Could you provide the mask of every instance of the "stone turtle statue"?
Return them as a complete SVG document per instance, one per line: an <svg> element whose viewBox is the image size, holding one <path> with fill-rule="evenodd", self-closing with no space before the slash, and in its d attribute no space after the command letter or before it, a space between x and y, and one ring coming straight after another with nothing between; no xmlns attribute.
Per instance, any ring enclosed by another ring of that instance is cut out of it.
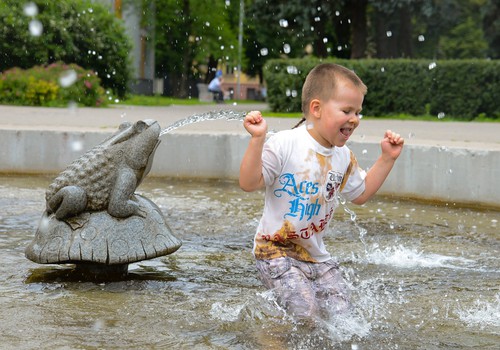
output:
<svg viewBox="0 0 500 350"><path fill-rule="evenodd" d="M159 143L160 127L156 121L148 119L134 123L122 123L118 131L76 160L57 176L46 192L46 208L33 240L26 250L26 258L38 263L73 263L91 269L92 273L99 274L103 271L118 271L125 275L129 263L174 253L183 243L173 235L161 211L153 202L142 196L135 194L136 189L151 169L155 151Z"/></svg>

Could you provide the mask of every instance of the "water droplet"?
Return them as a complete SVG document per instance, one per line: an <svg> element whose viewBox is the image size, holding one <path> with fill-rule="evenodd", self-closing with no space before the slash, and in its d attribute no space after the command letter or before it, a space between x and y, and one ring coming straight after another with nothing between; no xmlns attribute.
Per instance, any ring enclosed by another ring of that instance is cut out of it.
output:
<svg viewBox="0 0 500 350"><path fill-rule="evenodd" d="M381 69L381 72L385 72L385 67L381 67L380 71Z"/></svg>
<svg viewBox="0 0 500 350"><path fill-rule="evenodd" d="M338 51L341 51L342 50L342 46L338 45L337 48Z"/></svg>
<svg viewBox="0 0 500 350"><path fill-rule="evenodd" d="M298 96L297 90L292 90L291 92L291 96L295 98L296 97Z"/></svg>
<svg viewBox="0 0 500 350"><path fill-rule="evenodd" d="M284 44L283 46L283 50L285 54L289 54L291 52L291 48L289 44Z"/></svg>
<svg viewBox="0 0 500 350"><path fill-rule="evenodd" d="M386 34L387 37L392 37L392 31L387 31Z"/></svg>
<svg viewBox="0 0 500 350"><path fill-rule="evenodd" d="M267 56L268 54L268 49L266 48L261 48L260 52L261 56Z"/></svg>
<svg viewBox="0 0 500 350"><path fill-rule="evenodd" d="M70 146L73 151L78 152L82 150L83 148L83 142L81 140L77 140L73 142L72 142Z"/></svg>
<svg viewBox="0 0 500 350"><path fill-rule="evenodd" d="M328 43L328 38L326 37L323 38L323 43Z"/></svg>
<svg viewBox="0 0 500 350"><path fill-rule="evenodd" d="M287 67L287 73L292 74L298 74L298 68L295 66L290 66L292 65L288 66Z"/></svg>
<svg viewBox="0 0 500 350"><path fill-rule="evenodd" d="M223 50L224 50L225 46L224 48L224 45L221 45L220 49Z"/></svg>
<svg viewBox="0 0 500 350"><path fill-rule="evenodd" d="M434 69L437 65L436 62L431 62L429 65L429 70L430 70Z"/></svg>
<svg viewBox="0 0 500 350"><path fill-rule="evenodd" d="M206 21L208 22L205 22L205 26L208 27L210 27L210 22Z"/></svg>
<svg viewBox="0 0 500 350"><path fill-rule="evenodd" d="M285 19L280 19L279 21L279 25L284 28L288 27L288 21Z"/></svg>
<svg viewBox="0 0 500 350"><path fill-rule="evenodd" d="M29 26L29 31L31 35L37 37L41 35L43 31L43 27L42 23L38 20L34 19L35 20L30 21Z"/></svg>
<svg viewBox="0 0 500 350"><path fill-rule="evenodd" d="M23 11L26 16L33 17L37 15L38 13L38 9L37 5L33 2L29 2L25 4L23 8Z"/></svg>
<svg viewBox="0 0 500 350"><path fill-rule="evenodd" d="M320 22L321 20L319 16L318 16L314 18L315 23L316 22Z"/></svg>
<svg viewBox="0 0 500 350"><path fill-rule="evenodd" d="M89 13L93 13L93 9L91 8L89 8L88 11Z"/></svg>
<svg viewBox="0 0 500 350"><path fill-rule="evenodd" d="M75 83L77 79L77 74L75 70L71 69L68 70L63 72L62 72L59 78L59 83L61 86L62 87L68 87Z"/></svg>
<svg viewBox="0 0 500 350"><path fill-rule="evenodd" d="M418 37L418 41L421 42L425 41L425 39L424 35L419 35Z"/></svg>
<svg viewBox="0 0 500 350"><path fill-rule="evenodd" d="M439 118L437 119L443 119L445 117L445 113L443 112L439 112L437 117Z"/></svg>

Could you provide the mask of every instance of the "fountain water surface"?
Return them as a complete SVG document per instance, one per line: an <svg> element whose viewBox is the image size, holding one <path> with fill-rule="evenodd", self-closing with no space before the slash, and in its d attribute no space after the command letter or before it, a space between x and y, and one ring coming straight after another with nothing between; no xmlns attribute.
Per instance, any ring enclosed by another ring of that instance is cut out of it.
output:
<svg viewBox="0 0 500 350"><path fill-rule="evenodd" d="M46 177L0 177L0 279L0 308L2 347L15 349L50 348L91 348L254 349L472 349L496 349L500 340L500 270L497 210L421 203L378 197L366 205L354 209L356 216L354 223L350 213L338 209L326 241L327 247L338 259L351 288L355 308L351 314L331 317L316 334L309 334L294 326L286 314L276 306L272 293L266 292L257 279L251 253L253 235L262 210L263 193L243 193L233 181L147 178L140 187L140 193L155 202L162 211L172 230L184 243L175 254L130 264L128 276L121 281L83 282L71 273L72 265L38 265L24 258L24 250L30 241L45 203L44 192L51 179ZM360 241L360 227L367 231Z"/></svg>

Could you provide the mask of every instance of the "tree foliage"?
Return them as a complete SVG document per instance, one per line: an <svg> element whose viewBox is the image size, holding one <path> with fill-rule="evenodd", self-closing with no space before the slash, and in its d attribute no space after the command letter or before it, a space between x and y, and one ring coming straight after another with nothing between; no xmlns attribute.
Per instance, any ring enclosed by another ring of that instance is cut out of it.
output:
<svg viewBox="0 0 500 350"><path fill-rule="evenodd" d="M13 67L30 68L36 65L49 64L60 61L70 64L75 63L84 68L93 70L100 78L104 87L110 89L120 97L125 95L130 74L129 55L131 47L121 22L109 13L108 9L97 3L87 0L62 1L56 0L33 0L38 13L32 14L24 10L25 2L14 0L1 0L0 5L0 71ZM29 32L30 24L37 23L43 25L43 30L39 36L37 32Z"/></svg>
<svg viewBox="0 0 500 350"><path fill-rule="evenodd" d="M218 62L223 62L230 66L236 66L237 60L237 29L230 20L231 10L236 5L234 1L229 3L221 1L212 1L208 3L203 0L156 0L156 71L159 76L167 77L171 85L172 93L180 97L190 96L194 82L205 75L209 77L214 75Z"/></svg>

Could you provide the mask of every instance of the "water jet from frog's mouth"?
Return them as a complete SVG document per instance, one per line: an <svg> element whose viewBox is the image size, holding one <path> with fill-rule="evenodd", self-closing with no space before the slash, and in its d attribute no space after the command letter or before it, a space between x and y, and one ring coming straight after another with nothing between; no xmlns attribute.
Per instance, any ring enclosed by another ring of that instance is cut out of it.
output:
<svg viewBox="0 0 500 350"><path fill-rule="evenodd" d="M174 130L181 127L191 124L199 122L206 121L219 120L224 119L228 121L242 121L247 113L248 112L238 112L230 110L222 110L218 111L212 111L204 113L198 114L194 114L186 118L180 120L168 126L161 131L159 137Z"/></svg>

